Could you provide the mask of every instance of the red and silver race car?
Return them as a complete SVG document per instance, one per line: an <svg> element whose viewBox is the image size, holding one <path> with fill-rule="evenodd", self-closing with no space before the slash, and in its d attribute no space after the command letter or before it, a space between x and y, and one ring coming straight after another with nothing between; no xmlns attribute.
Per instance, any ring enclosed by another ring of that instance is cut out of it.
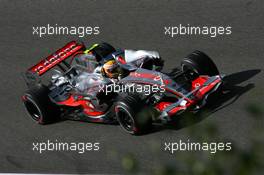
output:
<svg viewBox="0 0 264 175"><path fill-rule="evenodd" d="M168 123L174 119L179 118L182 113L187 111L195 113L206 105L208 97L219 89L222 83L222 79L215 64L207 55L199 51L195 51L182 60L179 70L171 74L162 73L163 62L158 52L154 51L138 50L116 49L107 43L95 44L87 50L83 44L72 41L35 65L27 70L24 75L28 88L22 97L23 102L27 110L31 117L40 124L45 124L57 121L59 119L64 118L74 120L105 123L119 123L124 130L131 134L139 134L148 131L154 122ZM114 77L108 76L103 68L109 66L109 62L115 65L110 71L111 74L116 70L118 76Z"/></svg>

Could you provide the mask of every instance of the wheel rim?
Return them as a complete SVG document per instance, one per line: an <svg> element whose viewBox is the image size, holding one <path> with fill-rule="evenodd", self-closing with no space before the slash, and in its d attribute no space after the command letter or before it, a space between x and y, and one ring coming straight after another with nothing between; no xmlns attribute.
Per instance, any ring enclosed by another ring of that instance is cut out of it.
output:
<svg viewBox="0 0 264 175"><path fill-rule="evenodd" d="M125 109L121 107L118 108L118 113L117 113L119 121L122 127L127 131L132 132L134 128L134 121L130 113Z"/></svg>
<svg viewBox="0 0 264 175"><path fill-rule="evenodd" d="M27 110L30 115L35 121L39 121L41 118L41 112L39 108L35 103L35 102L28 97L26 97L26 101L25 99L24 104Z"/></svg>

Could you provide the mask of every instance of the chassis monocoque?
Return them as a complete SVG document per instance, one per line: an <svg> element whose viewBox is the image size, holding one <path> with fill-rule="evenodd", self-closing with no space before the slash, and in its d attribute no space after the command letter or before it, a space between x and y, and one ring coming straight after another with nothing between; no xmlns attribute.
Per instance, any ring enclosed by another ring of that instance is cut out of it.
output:
<svg viewBox="0 0 264 175"><path fill-rule="evenodd" d="M211 59L205 54L199 51L195 51L182 60L179 70L173 74L161 73L163 62L157 52L147 51L117 50L107 43L97 44L88 49L82 44L72 41L48 57L26 71L25 76L28 87L22 98L26 108L31 117L40 124L46 124L56 121L61 118L103 123L119 123L124 130L132 134L138 134L143 133L149 130L153 122L160 122L167 123L176 118L182 113L186 111L194 112L199 110L206 104L208 96L217 91L222 83L222 79L217 68ZM112 79L105 76L100 70L103 63L109 59L115 59L123 70L125 75L118 79ZM44 75L49 69L54 69L46 85L40 80L40 76ZM96 57L89 57L90 53ZM60 70L56 69L57 66Z"/></svg>

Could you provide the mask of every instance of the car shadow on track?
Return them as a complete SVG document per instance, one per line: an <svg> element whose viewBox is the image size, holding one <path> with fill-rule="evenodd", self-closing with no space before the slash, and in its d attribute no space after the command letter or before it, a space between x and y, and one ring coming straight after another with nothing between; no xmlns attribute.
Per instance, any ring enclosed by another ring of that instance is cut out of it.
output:
<svg viewBox="0 0 264 175"><path fill-rule="evenodd" d="M171 124L163 126L161 125L155 125L152 130L149 134L160 131L166 129L181 130L179 129L185 128L200 122L210 116L214 113L232 104L237 100L239 99L239 97L249 91L255 87L253 83L251 83L244 85L239 85L242 83L250 79L262 71L259 69L254 69L252 70L248 70L235 73L228 75L227 75L223 78L224 84L221 91L212 97L208 99L208 103L206 107L199 112L195 114L186 114L181 116L173 122Z"/></svg>

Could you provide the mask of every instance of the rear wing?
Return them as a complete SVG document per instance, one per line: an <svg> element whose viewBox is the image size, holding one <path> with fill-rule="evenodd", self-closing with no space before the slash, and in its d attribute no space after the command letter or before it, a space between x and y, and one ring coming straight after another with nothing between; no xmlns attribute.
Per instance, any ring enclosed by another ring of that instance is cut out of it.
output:
<svg viewBox="0 0 264 175"><path fill-rule="evenodd" d="M53 67L57 65L62 69L64 68L59 64L62 62L68 67L69 67L68 63L64 61L68 58L72 56L82 50L85 50L85 47L83 43L78 43L75 41L71 41L63 47L58 50L52 54L48 56L49 57L43 59L35 65L28 69L25 74L24 77L26 81L27 85L29 85L33 83L39 82L38 80L40 76L44 74L49 70L53 68Z"/></svg>

